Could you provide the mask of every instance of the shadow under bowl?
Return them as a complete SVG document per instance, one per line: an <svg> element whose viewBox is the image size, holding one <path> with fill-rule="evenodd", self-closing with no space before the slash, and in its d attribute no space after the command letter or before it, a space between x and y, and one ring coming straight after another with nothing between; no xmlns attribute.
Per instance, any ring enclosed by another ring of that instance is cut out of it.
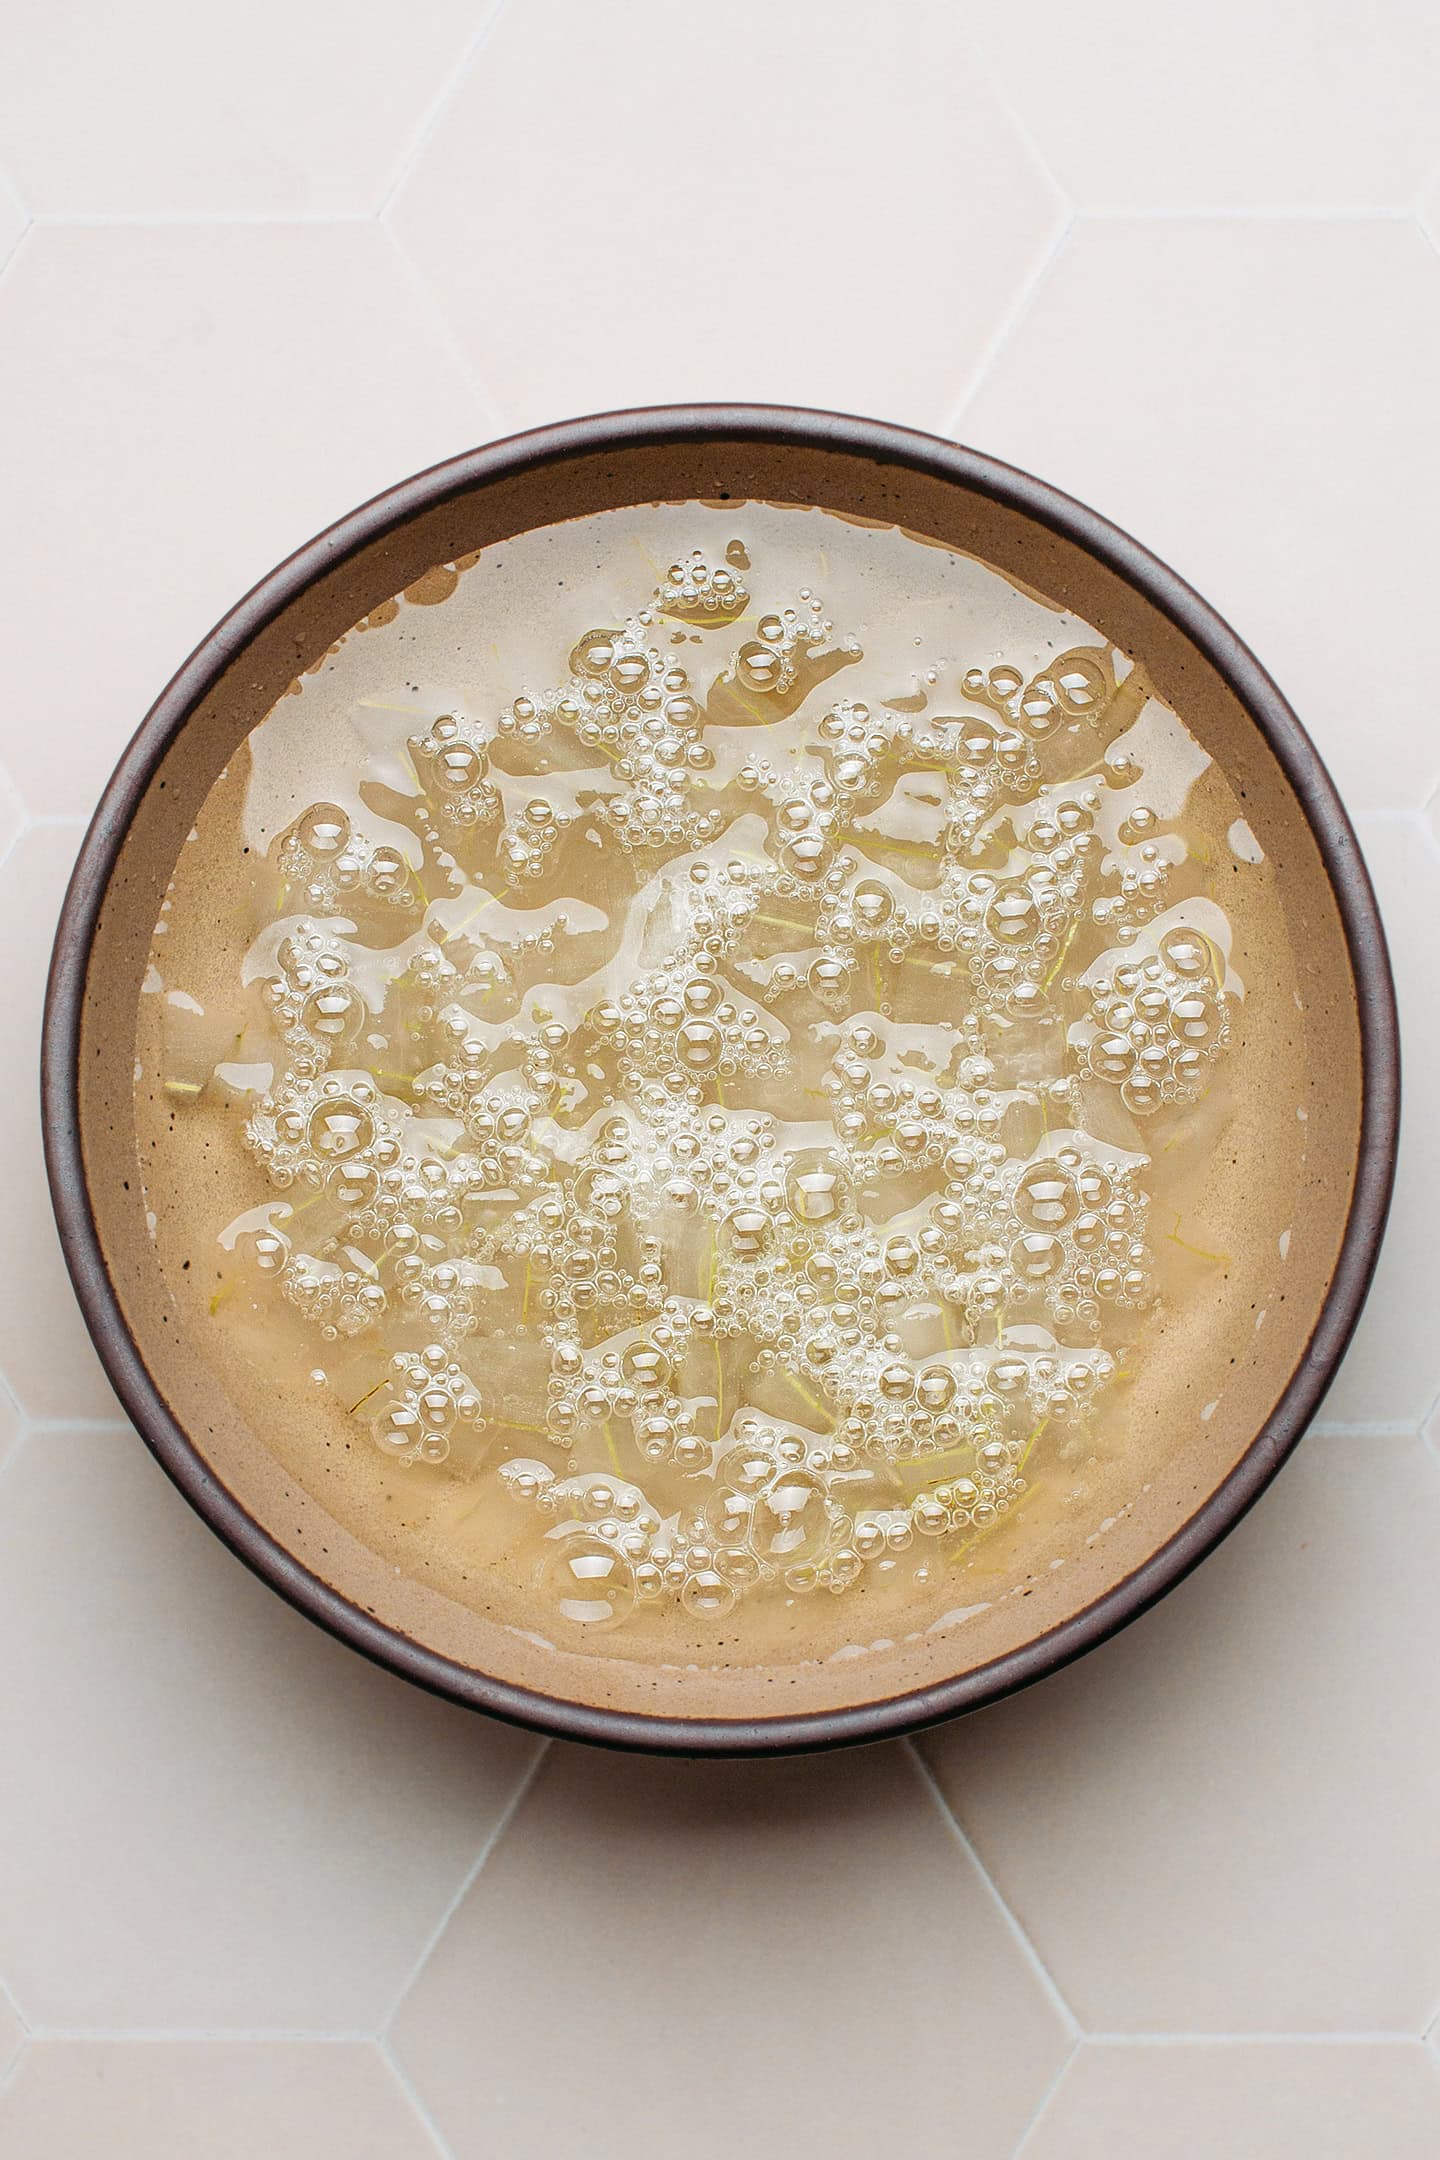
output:
<svg viewBox="0 0 1440 2160"><path fill-rule="evenodd" d="M1224 1536L1268 1483L1316 1410L1355 1324L1378 1252L1393 1174L1399 1088L1394 998L1382 931L1355 837L1313 744L1255 658L1202 600L1136 542L1054 489L969 450L875 422L786 409L710 406L599 416L495 443L408 480L345 518L277 568L198 646L145 719L109 784L80 853L57 933L45 1021L43 1087L48 1172L63 1245L85 1319L120 1399L169 1476L230 1548L300 1610L373 1659L456 1701L572 1739L685 1753L765 1753L877 1739L951 1716L1036 1680L1111 1634L1165 1592ZM1269 865L1281 907L1252 962L1276 992L1250 1020L1215 1209L1232 1220L1232 1258L1204 1294L1204 1309L1133 1410L1182 1441L1158 1451L1135 1502L1056 1570L1038 1559L962 1625L872 1650L867 1657L719 1670L631 1669L602 1655L548 1649L382 1559L281 1468L214 1371L163 1274L140 1176L134 1077L137 1015L152 934L178 858L214 780L280 695L362 617L442 564L535 527L609 509L660 502L748 500L816 506L916 532L977 557L1142 657L1155 689L1226 773Z"/></svg>

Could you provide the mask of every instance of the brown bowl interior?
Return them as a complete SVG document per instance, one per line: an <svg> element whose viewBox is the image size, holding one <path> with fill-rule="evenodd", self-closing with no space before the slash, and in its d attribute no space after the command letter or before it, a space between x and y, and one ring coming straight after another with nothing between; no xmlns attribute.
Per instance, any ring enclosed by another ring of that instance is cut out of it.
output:
<svg viewBox="0 0 1440 2160"><path fill-rule="evenodd" d="M79 1051L80 1142L98 1242L126 1327L163 1402L199 1457L182 1481L232 1541L320 1616L421 1677L506 1711L615 1739L645 1738L626 1718L699 1721L814 1720L813 1738L852 1737L982 1697L1078 1648L1097 1606L1112 1624L1153 1594L1221 1529L1227 1480L1237 1510L1264 1479L1251 1451L1309 1354L1346 1231L1361 1144L1362 1046L1355 970L1344 922L1316 836L1273 749L1217 665L1157 602L1042 517L940 474L813 442L735 437L566 449L525 469L477 479L334 562L250 635L241 627L232 657L173 738L122 836L85 975ZM370 1551L281 1470L197 1346L202 1331L171 1295L146 1221L136 1151L163 1143L137 1128L133 1081L139 989L158 909L203 799L242 739L295 677L361 616L437 564L542 523L637 502L726 498L800 502L907 527L982 557L1142 656L1156 687L1233 780L1283 903L1251 924L1243 971L1267 987L1250 1005L1235 1112L1200 1200L1231 1256L1172 1347L1136 1384L1131 1416L1156 1438L1153 1470L1123 1515L1054 1570L1021 1546L998 1544L994 1594L964 1623L851 1661L799 1656L781 1666L693 1672L543 1648ZM1286 1431L1262 1444L1283 1453Z"/></svg>

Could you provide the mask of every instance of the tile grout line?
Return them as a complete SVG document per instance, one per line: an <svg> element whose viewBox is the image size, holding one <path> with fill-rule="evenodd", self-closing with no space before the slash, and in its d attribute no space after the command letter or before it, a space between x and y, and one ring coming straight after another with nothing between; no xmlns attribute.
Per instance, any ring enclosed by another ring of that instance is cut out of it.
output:
<svg viewBox="0 0 1440 2160"><path fill-rule="evenodd" d="M1341 1422L1316 1422L1306 1429L1308 1437L1315 1439L1404 1439L1423 1437L1424 1424L1433 1413L1432 1404L1418 1422L1409 1421L1389 1423Z"/></svg>
<svg viewBox="0 0 1440 2160"><path fill-rule="evenodd" d="M1005 75L987 47L982 35L957 0L950 11L958 32L978 61L980 74L1003 115L1065 207L1072 210L1074 206L1068 190L1054 169L1036 134L1011 95Z"/></svg>
<svg viewBox="0 0 1440 2160"><path fill-rule="evenodd" d="M373 2043L409 2105L420 2127L432 2140L440 2160L454 2160L453 2150L435 2122L431 2111L406 2071L383 2036Z"/></svg>
<svg viewBox="0 0 1440 2160"><path fill-rule="evenodd" d="M1057 230L1026 283L992 334L943 424L943 434L957 439L964 415L1005 349L1030 313L1042 287L1058 260L1077 222L1077 214L1067 201Z"/></svg>
<svg viewBox="0 0 1440 2160"><path fill-rule="evenodd" d="M197 2045L376 2046L374 2031L300 2028L195 2027L135 2027L33 2025L27 2028L28 2037L36 2043L69 2045L182 2046Z"/></svg>
<svg viewBox="0 0 1440 2160"><path fill-rule="evenodd" d="M1427 854L1433 856L1440 852L1440 834L1437 830L1437 814L1440 810L1440 783L1427 787L1418 804L1403 808L1376 805L1355 807L1345 805L1362 846L1362 857L1366 830L1372 826L1415 827Z"/></svg>
<svg viewBox="0 0 1440 2160"><path fill-rule="evenodd" d="M2 284L26 250L36 226L36 221L22 206L23 224L8 253L0 263L0 284ZM17 800L21 800L17 786L16 792Z"/></svg>
<svg viewBox="0 0 1440 2160"><path fill-rule="evenodd" d="M30 815L22 803L20 820L9 840L0 847L0 868L3 868L19 845L33 827ZM1 279L4 271L0 271Z"/></svg>
<svg viewBox="0 0 1440 2160"><path fill-rule="evenodd" d="M386 2036L452 1920L523 1805L550 1749L545 1741L527 1768L404 1985L379 2034L291 2031L47 2028L32 2031L15 2011L25 2037L0 2081L0 2095L13 2086L33 2040L142 2044L150 2042L353 2044L374 2046L444 2160L451 2160L451 2149ZM392 203L412 177L451 100L504 13L506 0L491 0L462 55L426 112L377 211L353 217L179 215L150 218L28 218L0 270L0 282L39 227L346 226L380 222L472 390L488 410L495 408L469 361L439 296L388 222ZM1073 2032L1069 2046L1014 2146L1014 2160L1027 2149L1083 2048L1243 2045L1421 2045L1433 2058L1436 2041L1426 2032L1202 2033L1082 2033L1027 1933L1005 1900L913 1740L908 1742L912 1756L958 1843L976 1867L1005 1920ZM1388 222L1408 217L1420 223L1423 242L1440 252L1440 240L1422 223L1418 205L1411 211L1086 211L1095 222ZM1056 183L1063 211L1059 230L985 349L954 413L958 423L1032 309L1080 215ZM22 1408L13 1446L0 1464L0 1478L36 1435L65 1430L129 1432L125 1418L29 1418ZM1415 1425L1316 1424L1315 1437L1411 1436ZM999 84L991 79L992 93L1048 178L1050 166ZM32 819L24 806L15 844L37 826L85 822L52 816ZM1416 811L1370 812L1375 817L1413 819ZM966 32L988 76L988 60L973 34ZM1436 836L1426 823L1426 844L1435 849Z"/></svg>
<svg viewBox="0 0 1440 2160"><path fill-rule="evenodd" d="M1087 2036L1077 2032L1058 2067L1041 2094L1012 2149L1011 2160L1023 2160L1024 2152L1043 2119L1081 2050L1087 2043Z"/></svg>
<svg viewBox="0 0 1440 2160"><path fill-rule="evenodd" d="M34 2035L29 2023L8 1987L0 1980L0 2009L8 2010L20 2032L20 2041L10 2062L0 2070L0 2099L16 2079Z"/></svg>
<svg viewBox="0 0 1440 2160"><path fill-rule="evenodd" d="M1011 2160L1024 2160L1024 2154L1079 2055L1087 2047L1113 2048L1178 2046L1189 2047L1252 2045L1378 2045L1419 2048L1435 2059L1424 2037L1406 2033L1378 2031L1366 2033L1136 2033L1077 2033L1059 2066L1047 2085L1012 2150ZM1433 2064L1440 2075L1440 2061Z"/></svg>
<svg viewBox="0 0 1440 2160"><path fill-rule="evenodd" d="M496 402L490 395L472 362L439 296L388 220L382 216L376 221L378 229L391 248L420 305L424 309L460 374L465 385L480 405L487 423L495 434L503 432L505 424Z"/></svg>
<svg viewBox="0 0 1440 2160"><path fill-rule="evenodd" d="M1019 106L1012 98L1003 73L958 2L951 11L957 30L975 57L981 78L1013 133L1055 195L1059 216L1058 226L1031 275L990 336L957 403L952 406L944 426L944 433L955 437L961 417L1015 329L1026 314L1039 287L1064 244L1075 221L1076 207Z"/></svg>
<svg viewBox="0 0 1440 2160"><path fill-rule="evenodd" d="M76 1430L88 1433L110 1431L120 1433L134 1432L133 1422L123 1415L112 1417L72 1417L60 1415L35 1416L26 1413L21 1405L23 1425L26 1433Z"/></svg>
<svg viewBox="0 0 1440 2160"><path fill-rule="evenodd" d="M7 770L0 763L0 813L12 802L16 816L14 829L9 839L0 844L0 864L7 859L12 848L30 827L30 813L20 793L18 785L12 780ZM0 265L0 280L3 280L4 268Z"/></svg>
<svg viewBox="0 0 1440 2160"><path fill-rule="evenodd" d="M66 231L176 229L201 230L212 227L231 228L354 228L372 223L376 212L368 208L342 212L230 211L160 211L69 213L32 213L29 229Z"/></svg>
<svg viewBox="0 0 1440 2160"><path fill-rule="evenodd" d="M378 2022L376 2035L390 2054L388 2035L395 2020L449 1925L495 1849L515 1818L553 1744L546 1738L541 1743L487 1837L483 1841L479 1852L421 1949L389 2009Z"/></svg>
<svg viewBox="0 0 1440 2160"><path fill-rule="evenodd" d="M1352 2031L1302 2031L1126 2032L1122 2031L1094 2032L1084 2035L1085 2045L1109 2048L1143 2047L1300 2046L1425 2046L1423 2035L1405 2031L1375 2029Z"/></svg>
<svg viewBox="0 0 1440 2160"><path fill-rule="evenodd" d="M1235 224L1254 223L1354 224L1373 223L1396 225L1420 222L1413 208L1386 206L1318 206L1298 204L1250 209L1223 206L1131 208L1120 206L1077 206L1077 215L1097 223L1186 224L1213 223Z"/></svg>
<svg viewBox="0 0 1440 2160"><path fill-rule="evenodd" d="M991 80L999 103L1060 193L1065 213L1060 227L1032 275L992 335L965 388L944 423L944 433L958 439L965 412L992 371L999 356L1023 322L1076 226L1082 223L1316 223L1359 223L1416 224L1427 239L1429 235L1414 211L1405 209L1305 209L1245 211L1208 210L1154 211L1106 209L1077 205L1059 185L1024 123L1020 121L1008 99ZM1409 818L1419 814L1412 810L1371 813Z"/></svg>
<svg viewBox="0 0 1440 2160"><path fill-rule="evenodd" d="M1001 1914L1047 1997L1074 2042L1082 2036L1082 2028L1050 1971L1027 1932L1000 1891L944 1794L935 1775L921 1753L915 1739L911 1736L904 1743L920 1776L944 1822L979 1874L995 1906Z"/></svg>
<svg viewBox="0 0 1440 2160"><path fill-rule="evenodd" d="M388 187L382 196L375 215L384 220L397 195L413 174L437 127L443 113L504 11L506 0L490 0L490 4L466 43L463 51L423 114L409 146L403 154Z"/></svg>
<svg viewBox="0 0 1440 2160"><path fill-rule="evenodd" d="M9 1443L0 1455L0 1487L5 1482L6 1478L14 1473L15 1466L30 1446L34 1429L33 1422L27 1419L22 1407L20 1422Z"/></svg>

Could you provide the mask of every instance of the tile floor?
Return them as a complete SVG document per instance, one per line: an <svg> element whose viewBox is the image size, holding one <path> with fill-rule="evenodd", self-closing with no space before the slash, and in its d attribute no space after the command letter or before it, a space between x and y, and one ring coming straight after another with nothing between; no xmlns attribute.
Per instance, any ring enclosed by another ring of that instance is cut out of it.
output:
<svg viewBox="0 0 1440 2160"><path fill-rule="evenodd" d="M1440 2151L1440 1470L1433 1276L1440 1145L1425 1095L1440 1056L1440 716L1433 599L1440 580L1440 15L1429 0L892 0L738 0L677 10L654 0L225 0L25 1L0 26L0 998L6 1016L0 1265L0 2148L10 2160L409 2160L636 2151L953 2155L955 2160L1421 2160ZM192 1519L126 1430L73 1312L36 1155L35 1042L47 940L84 816L149 697L236 594L317 527L396 476L510 427L612 404L719 395L842 405L954 434L1053 478L1138 532L1220 604L1287 686L1357 813L1394 942L1410 1068L1399 1195L1376 1294L1317 1432L1232 1542L1149 1619L1060 1679L912 1748L757 1768L640 1764L537 1743L430 1702L336 1649L255 1584Z"/></svg>

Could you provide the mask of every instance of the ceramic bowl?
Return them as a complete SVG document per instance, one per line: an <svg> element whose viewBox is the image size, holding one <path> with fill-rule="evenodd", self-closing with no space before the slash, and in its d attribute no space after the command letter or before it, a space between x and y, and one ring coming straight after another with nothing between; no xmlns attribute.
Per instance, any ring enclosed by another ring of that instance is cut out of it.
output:
<svg viewBox="0 0 1440 2160"><path fill-rule="evenodd" d="M43 1085L48 1169L61 1238L84 1315L118 1397L169 1476L230 1548L295 1606L365 1655L456 1701L557 1734L622 1746L686 1752L772 1752L875 1739L957 1714L1048 1674L1135 1617L1192 1568L1243 1515L1305 1430L1353 1330L1377 1255L1391 1183L1399 1100L1394 994L1374 898L1351 828L1317 753L1275 686L1239 639L1178 577L1107 521L1046 485L965 448L874 422L817 413L739 406L652 410L586 419L486 446L406 481L351 514L278 567L199 645L144 720L109 784L80 853L58 931L46 1014ZM1135 1382L1128 1414L1156 1438L1153 1466L1118 1518L1080 1539L1063 1568L1013 1542L999 1548L992 1589L955 1627L928 1628L857 1658L796 1657L770 1667L636 1669L603 1653L550 1648L396 1567L337 1522L271 1455L206 1356L204 1310L178 1304L160 1264L167 1224L146 1222L134 1077L140 988L160 905L200 806L239 744L288 686L363 616L468 552L531 528L603 509L694 499L802 503L906 528L972 554L1084 619L1145 664L1156 687L1234 784L1280 900L1246 958L1274 994L1252 1002L1207 1213L1225 1234L1227 1258L1184 1330Z"/></svg>

